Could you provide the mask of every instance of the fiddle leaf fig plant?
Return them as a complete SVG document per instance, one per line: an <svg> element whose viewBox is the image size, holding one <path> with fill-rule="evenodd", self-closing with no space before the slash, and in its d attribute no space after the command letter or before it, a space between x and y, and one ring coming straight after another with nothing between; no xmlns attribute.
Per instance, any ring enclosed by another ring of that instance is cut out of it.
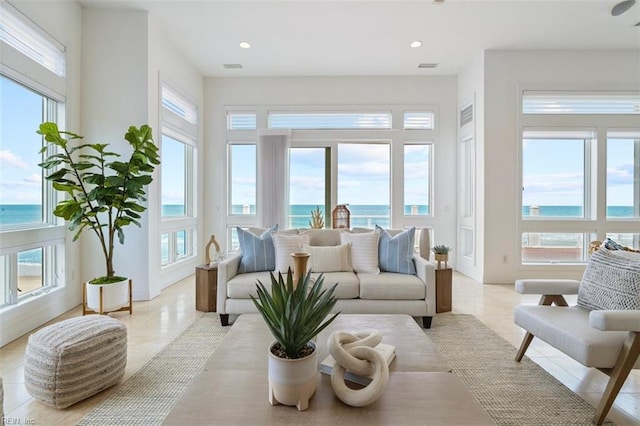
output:
<svg viewBox="0 0 640 426"><path fill-rule="evenodd" d="M37 133L43 136L45 143L39 153L52 152L39 166L49 173L46 179L51 181L54 189L67 195L65 199L58 202L53 214L68 221L68 229L75 232L73 241L76 241L84 230L89 229L97 236L104 256L106 275L90 281L95 284L106 284L123 280L125 278L115 276L113 262L116 235L120 244L125 243L124 227L131 225L141 226L139 220L146 207L144 203L146 199L145 187L153 181L152 174L156 166L160 164L158 149L152 138L152 130L147 124L140 127L130 126L124 137L131 147L130 157L126 161L120 160L121 154L109 150L109 144L97 143L76 143L84 137L71 132L60 131L56 123L46 122L41 124ZM49 150L49 146L55 146L55 150Z"/></svg>

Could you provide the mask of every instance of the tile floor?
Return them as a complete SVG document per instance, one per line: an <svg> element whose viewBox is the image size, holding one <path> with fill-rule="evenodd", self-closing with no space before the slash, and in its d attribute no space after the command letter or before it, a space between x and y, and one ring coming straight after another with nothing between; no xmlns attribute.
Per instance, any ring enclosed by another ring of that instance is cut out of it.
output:
<svg viewBox="0 0 640 426"><path fill-rule="evenodd" d="M126 380L201 314L195 310L194 277L192 276L164 290L161 295L151 301L134 303L134 313L130 316L126 312L111 314L127 324L129 334L128 361L125 376ZM64 425L74 425L95 406L107 398L117 387L112 388L64 410L52 409L32 399L24 388L23 365L27 336L24 336L0 348L0 371L4 384L5 424ZM516 293L510 285L482 285L460 274L454 274L453 293L453 313L473 314L493 330L514 345L514 356L523 334L522 330L513 324L512 313L514 306L521 303L537 303L537 296L523 296ZM587 369L544 343L534 339L527 355L567 386L593 405L597 403L606 384L607 376L593 369ZM619 425L640 425L640 370L635 370L627 380L610 413L609 417ZM82 308L78 307L57 318L53 322L70 317L81 315ZM575 299L568 299L570 304L575 303Z"/></svg>

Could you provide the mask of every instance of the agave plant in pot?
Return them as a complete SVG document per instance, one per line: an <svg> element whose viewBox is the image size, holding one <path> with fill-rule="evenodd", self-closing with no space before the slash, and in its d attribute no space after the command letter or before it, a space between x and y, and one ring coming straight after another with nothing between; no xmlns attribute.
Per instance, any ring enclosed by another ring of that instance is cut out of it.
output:
<svg viewBox="0 0 640 426"><path fill-rule="evenodd" d="M140 225L141 214L146 210L146 198L145 187L152 182L152 174L156 166L160 163L158 149L152 138L152 129L145 124L140 127L130 126L124 137L131 147L131 154L127 161L120 160L121 154L108 150L109 144L95 143L78 143L83 137L74 133L59 130L55 123L47 122L41 124L37 133L43 136L45 143L41 151L51 153L39 166L49 173L46 179L52 183L54 189L67 195L54 208L54 215L67 221L69 230L74 231L73 241L77 240L84 230L90 230L98 237L105 264L105 275L91 280L85 284L86 298L83 308L85 314L87 307L96 312L103 313L118 310L127 304L131 313L131 280L117 275L114 268L114 253L116 237L121 245L125 241L124 228L129 225ZM56 148L49 150L50 145Z"/></svg>
<svg viewBox="0 0 640 426"><path fill-rule="evenodd" d="M268 349L269 404L296 405L299 411L307 410L309 400L314 394L319 380L318 353L314 338L335 319L339 312L327 317L336 303L334 293L337 283L328 289L322 289L324 280L322 274L309 288L311 281L311 273L306 273L300 278L298 285L294 287L293 276L290 268L285 277L279 272L277 277L271 272L271 294L259 280L257 284L258 298L250 296L256 307L264 319L275 339Z"/></svg>

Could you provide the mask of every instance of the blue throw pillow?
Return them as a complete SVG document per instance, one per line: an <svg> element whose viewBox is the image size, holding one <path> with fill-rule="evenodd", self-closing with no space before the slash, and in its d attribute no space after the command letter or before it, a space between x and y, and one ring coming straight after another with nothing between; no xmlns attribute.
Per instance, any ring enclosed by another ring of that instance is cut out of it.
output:
<svg viewBox="0 0 640 426"><path fill-rule="evenodd" d="M256 272L265 271L273 271L275 268L275 250L271 233L276 231L278 226L277 225L267 230L259 236L256 235L239 227L236 228L238 237L240 250L242 254L238 269L238 273Z"/></svg>
<svg viewBox="0 0 640 426"><path fill-rule="evenodd" d="M380 234L378 256L379 254L379 264L381 271L415 275L416 271L413 261L415 232L415 226L392 237L387 231L376 225L376 228Z"/></svg>

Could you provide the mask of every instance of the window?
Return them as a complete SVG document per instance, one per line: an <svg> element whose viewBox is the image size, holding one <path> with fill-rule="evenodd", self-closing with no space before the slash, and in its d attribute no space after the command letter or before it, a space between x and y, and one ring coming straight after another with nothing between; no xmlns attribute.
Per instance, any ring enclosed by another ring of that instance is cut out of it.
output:
<svg viewBox="0 0 640 426"><path fill-rule="evenodd" d="M227 149L227 219L227 250L237 249L236 227L247 228L259 225L261 206L256 206L267 194L258 193L264 189L255 183L259 169L256 143L263 134L286 133L289 145L287 162L284 166L286 191L281 193L289 205L285 212L277 211L280 228L309 228L313 210L320 209L324 216L324 227L331 228L331 212L337 204L348 204L352 227L382 227L407 228L411 226L432 228L434 224L432 200L433 196L433 151L438 139L436 131L437 105L343 106L294 106L245 105L227 107L225 112ZM260 128L265 122L268 128L264 133Z"/></svg>
<svg viewBox="0 0 640 426"><path fill-rule="evenodd" d="M433 130L434 128L435 116L433 112L407 112L405 111L403 115L404 129L414 129Z"/></svg>
<svg viewBox="0 0 640 426"><path fill-rule="evenodd" d="M197 106L185 96L173 85L163 80L161 84L162 126L161 149L161 223L160 254L162 267L166 267L194 257L197 253L196 246L197 214L195 194L197 193L195 176L197 159L198 113Z"/></svg>
<svg viewBox="0 0 640 426"><path fill-rule="evenodd" d="M227 112L227 130L255 130L257 127L257 123L256 116L255 112Z"/></svg>
<svg viewBox="0 0 640 426"><path fill-rule="evenodd" d="M229 165L230 197L230 214L235 215L256 215L256 144L231 144L229 147Z"/></svg>
<svg viewBox="0 0 640 426"><path fill-rule="evenodd" d="M589 242L603 239L607 236L627 246L639 246L640 211L640 130L637 126L640 112L640 94L616 92L548 92L527 91L523 92L521 122L524 129L522 136L522 213L519 225L522 237L521 246L521 260L523 264L532 265L583 263L587 262Z"/></svg>
<svg viewBox="0 0 640 426"><path fill-rule="evenodd" d="M2 98L2 121L0 145L0 182L2 186L0 193L0 203L2 207L0 214L0 226L10 225L24 227L32 224L49 222L45 216L42 169L37 165L44 160L39 151L42 145L41 137L35 133L42 121L43 114L47 114L47 98L1 75L0 80L0 91Z"/></svg>
<svg viewBox="0 0 640 426"><path fill-rule="evenodd" d="M65 77L66 60L65 57L65 48L42 29L36 26L27 18L5 1L0 3L0 40L15 49L23 55L29 58L60 77Z"/></svg>
<svg viewBox="0 0 640 426"><path fill-rule="evenodd" d="M612 219L618 218L640 217L640 133L635 134L628 132L609 132L607 140L607 217Z"/></svg>
<svg viewBox="0 0 640 426"><path fill-rule="evenodd" d="M187 145L169 136L162 134L162 152L161 156L162 172L162 217L178 217L186 215L186 189L185 184L187 151L189 151Z"/></svg>
<svg viewBox="0 0 640 426"><path fill-rule="evenodd" d="M0 74L0 93L3 118L0 142L0 279L2 284L0 302L0 307L18 303L27 297L51 290L62 281L61 271L63 266L64 247L62 243L65 231L52 213L56 200L56 193L44 179L42 170L38 165L44 158L39 152L42 146L42 138L35 133L43 119L51 121L56 121L58 103L54 100ZM39 232L33 232L37 227Z"/></svg>
<svg viewBox="0 0 640 426"><path fill-rule="evenodd" d="M331 227L329 211L330 200L327 204L328 189L326 185L328 172L327 155L330 148L290 148L290 166L289 170L290 190L289 199L290 207L289 216L289 228L307 228L311 219L311 211L319 208L324 214L325 227Z"/></svg>
<svg viewBox="0 0 640 426"><path fill-rule="evenodd" d="M405 144L404 149L404 215L430 215L431 183L431 144Z"/></svg>
<svg viewBox="0 0 640 426"><path fill-rule="evenodd" d="M522 252L521 254L523 263L568 263L585 262L588 250L588 245L589 241L593 240L593 236L589 234L573 233L523 233L522 238Z"/></svg>
<svg viewBox="0 0 640 426"><path fill-rule="evenodd" d="M372 112L368 113L364 112L357 113L341 112L314 112L310 113L296 112L270 112L268 116L268 122L269 128L308 129L391 129L391 112Z"/></svg>
<svg viewBox="0 0 640 426"><path fill-rule="evenodd" d="M640 114L640 93L619 93L613 92L589 93L525 91L523 95L523 114L549 114L553 115L568 114Z"/></svg>
<svg viewBox="0 0 640 426"><path fill-rule="evenodd" d="M390 145L385 143L376 144L364 143L343 143L338 145L337 204L347 204L351 213L350 218L351 227L362 227L373 228L376 224L387 229L390 225Z"/></svg>
<svg viewBox="0 0 640 426"><path fill-rule="evenodd" d="M547 132L526 131L523 137L522 156L523 191L522 200L522 217L528 217L581 218L588 217L586 197L589 189L587 186L588 180L586 161L590 153L589 144L592 134L583 134L579 132Z"/></svg>

